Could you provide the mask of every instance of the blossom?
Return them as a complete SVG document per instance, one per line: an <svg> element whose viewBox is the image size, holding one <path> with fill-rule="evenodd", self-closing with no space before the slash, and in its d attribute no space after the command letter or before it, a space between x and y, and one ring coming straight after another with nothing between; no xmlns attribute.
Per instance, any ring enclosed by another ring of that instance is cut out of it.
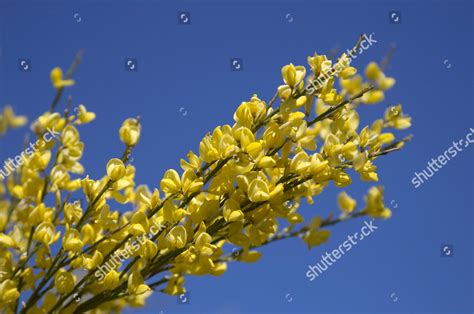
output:
<svg viewBox="0 0 474 314"><path fill-rule="evenodd" d="M342 189L357 181L379 181L377 159L402 148L406 140L397 140L398 132L411 126L411 118L402 112L402 105L389 107L383 116L366 125L358 110L360 105L380 103L385 97L385 91L394 86L395 80L387 76L377 64L370 63L361 75L344 52L335 60L315 53L307 59L309 78L303 65L285 64L281 70L282 85L278 87L274 98L267 102L255 93L238 105L233 116L233 123L215 126L179 163L180 169L167 169L162 177L149 185L136 183L136 175L142 168L130 162L130 154L138 143L142 132L140 118L126 118L118 129L118 138L123 144L122 158L111 158L100 173L91 175L81 161L86 147L80 136L82 128L95 121L96 115L81 104L74 113L44 112L32 124L31 128L38 139L37 149L0 184L0 311L12 312L21 293L30 290L25 296L25 310L33 313L60 312L118 312L126 306L143 306L147 297L155 290L174 295L185 292L185 277L206 275L219 276L228 271L230 262L257 262L262 256L260 247L278 240L294 237L301 238L310 249L329 241L331 225L366 215L375 218L389 218L392 212L385 207L382 186L371 187L365 197L365 205L357 210L357 200L341 190L337 198L337 204L342 213L337 219L332 214L324 219L319 211L306 220L306 204L313 204L327 188ZM16 116L8 106L0 115L0 134L26 123L26 117ZM75 84L71 78L65 78L60 68L51 70L51 80L59 95L63 88ZM41 139L50 129L60 135L50 142Z"/></svg>

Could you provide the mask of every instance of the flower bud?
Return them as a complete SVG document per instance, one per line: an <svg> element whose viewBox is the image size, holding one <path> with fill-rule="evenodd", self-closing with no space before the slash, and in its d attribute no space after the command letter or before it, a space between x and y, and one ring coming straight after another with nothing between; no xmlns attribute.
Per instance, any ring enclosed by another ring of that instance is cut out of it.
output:
<svg viewBox="0 0 474 314"><path fill-rule="evenodd" d="M125 166L121 160L116 158L112 158L107 164L106 168L107 172L107 175L111 181L117 181L120 179L125 176L126 172Z"/></svg>
<svg viewBox="0 0 474 314"><path fill-rule="evenodd" d="M57 291L62 294L66 294L72 291L74 287L75 283L75 279L73 275L70 273L64 270L60 270L56 275L54 281L54 285Z"/></svg>
<svg viewBox="0 0 474 314"><path fill-rule="evenodd" d="M127 146L131 147L136 145L138 142L140 135L140 127L137 120L135 119L127 119L122 125L122 126L119 131L120 138L122 142L124 142Z"/></svg>

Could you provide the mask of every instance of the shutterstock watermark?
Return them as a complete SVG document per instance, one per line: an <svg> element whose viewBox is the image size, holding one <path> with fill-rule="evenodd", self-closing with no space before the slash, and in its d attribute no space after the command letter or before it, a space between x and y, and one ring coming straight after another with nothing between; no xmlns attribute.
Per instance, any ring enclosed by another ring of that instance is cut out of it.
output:
<svg viewBox="0 0 474 314"><path fill-rule="evenodd" d="M474 143L474 129L470 127L470 132L463 138L457 141L453 141L451 146L445 150L443 154L438 155L436 158L432 158L427 164L428 166L419 173L415 171L415 175L412 179L411 182L416 189L429 179L453 158L457 156L458 153L463 151L463 147L466 148L471 144Z"/></svg>
<svg viewBox="0 0 474 314"><path fill-rule="evenodd" d="M165 228L165 225L163 225L159 222L153 222L153 224L150 228L150 233L140 236L136 236L136 240L130 239L123 250L118 250L110 257L108 261L101 265L97 267L98 269L94 274L98 280L102 280L107 274L109 272L120 266L124 261L133 256L135 252L139 251L141 246L145 244L148 239L152 239L156 234Z"/></svg>
<svg viewBox="0 0 474 314"><path fill-rule="evenodd" d="M355 232L354 234L348 235L346 240L338 246L338 248L329 253L326 251L324 255L321 255L321 260L314 265L308 265L309 270L307 271L306 276L311 282L324 272L331 266L339 260L343 255L349 251L360 241L361 241L373 233L373 232L379 228L373 224L374 220L374 219L368 221L364 221L364 226L361 227L360 232Z"/></svg>
<svg viewBox="0 0 474 314"><path fill-rule="evenodd" d="M0 181L6 178L17 169L37 151L41 141L39 138L35 143L30 143L28 147L20 154L12 158L8 158L8 160L4 161L4 165L0 171ZM49 127L42 137L46 144L58 136L60 132L55 131L54 126L51 130Z"/></svg>

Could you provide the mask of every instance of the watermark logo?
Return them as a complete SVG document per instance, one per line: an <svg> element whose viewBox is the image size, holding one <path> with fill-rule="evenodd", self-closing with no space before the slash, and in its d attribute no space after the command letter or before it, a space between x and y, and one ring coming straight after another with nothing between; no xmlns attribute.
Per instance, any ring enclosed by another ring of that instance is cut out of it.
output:
<svg viewBox="0 0 474 314"><path fill-rule="evenodd" d="M82 18L79 13L74 13L73 18L74 16L74 20L78 23L80 23L82 20Z"/></svg>
<svg viewBox="0 0 474 314"><path fill-rule="evenodd" d="M191 13L189 12L178 12L178 24L184 25L188 25L191 24Z"/></svg>
<svg viewBox="0 0 474 314"><path fill-rule="evenodd" d="M288 23L292 23L294 21L294 17L289 13L288 12L285 16L285 18Z"/></svg>
<svg viewBox="0 0 474 314"><path fill-rule="evenodd" d="M441 257L453 257L454 255L454 246L451 244L443 244L441 247Z"/></svg>
<svg viewBox="0 0 474 314"><path fill-rule="evenodd" d="M19 71L26 72L30 72L31 70L31 60L26 58L20 58L19 60L18 58L18 63Z"/></svg>
<svg viewBox="0 0 474 314"><path fill-rule="evenodd" d="M242 58L231 58L230 61L230 66L232 71L242 71L243 69L243 62Z"/></svg>
<svg viewBox="0 0 474 314"><path fill-rule="evenodd" d="M180 108L179 110L182 115L182 116L186 116L188 113L188 111L184 108L186 107L180 107Z"/></svg>
<svg viewBox="0 0 474 314"><path fill-rule="evenodd" d="M398 297L396 293L392 293L390 296L390 298L391 298L393 302L397 302L399 298Z"/></svg>
<svg viewBox="0 0 474 314"><path fill-rule="evenodd" d="M129 72L136 72L138 70L138 66L137 59L135 58L125 58L125 70Z"/></svg>
<svg viewBox="0 0 474 314"><path fill-rule="evenodd" d="M448 59L445 59L444 62L443 62L447 69L448 67L448 69L451 68L452 65L451 64Z"/></svg>
<svg viewBox="0 0 474 314"><path fill-rule="evenodd" d="M402 16L400 11L393 10L389 12L389 20L390 24L401 24L401 20Z"/></svg>
<svg viewBox="0 0 474 314"><path fill-rule="evenodd" d="M189 304L190 302L190 292L186 292L182 294L180 294L177 298L177 303L180 304Z"/></svg>

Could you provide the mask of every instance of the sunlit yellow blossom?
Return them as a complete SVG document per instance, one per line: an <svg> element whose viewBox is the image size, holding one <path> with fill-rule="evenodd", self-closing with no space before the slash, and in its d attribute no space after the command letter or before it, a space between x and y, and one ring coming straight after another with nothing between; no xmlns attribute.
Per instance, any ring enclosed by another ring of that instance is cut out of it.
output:
<svg viewBox="0 0 474 314"><path fill-rule="evenodd" d="M134 272L129 276L128 283L128 292L131 294L142 294L150 290L151 290L144 282L143 278L139 272Z"/></svg>
<svg viewBox="0 0 474 314"><path fill-rule="evenodd" d="M136 119L128 119L123 122L122 126L119 131L120 138L122 142L131 147L135 146L137 144L140 137L141 128L140 125Z"/></svg>
<svg viewBox="0 0 474 314"><path fill-rule="evenodd" d="M376 218L391 218L391 210L384 206L383 188L379 186L370 188L368 193L365 198L366 204L366 208L363 210L370 216Z"/></svg>
<svg viewBox="0 0 474 314"><path fill-rule="evenodd" d="M338 196L338 203L339 207L342 211L346 213L350 213L355 209L356 205L356 201L352 198L345 192L341 192Z"/></svg>
<svg viewBox="0 0 474 314"><path fill-rule="evenodd" d="M1 303L6 304L11 303L15 301L19 298L20 294L14 281L9 279L0 283L0 299Z"/></svg>
<svg viewBox="0 0 474 314"><path fill-rule="evenodd" d="M81 131L97 118L83 104L71 111L71 100L64 109L61 97L64 87L72 85L72 69L65 79L59 67L52 70L51 79L57 91L51 110L43 114L31 124L33 148L20 156L21 163L14 169L3 168L0 183L0 312L12 313L22 292L18 310L30 314L91 312L96 313L119 313L126 307L142 307L152 291L178 295L186 291L184 285L186 276L223 275L233 262L255 263L262 257L261 246L288 238L300 238L311 248L325 243L330 237L329 228L337 223L367 215L374 218L389 218L392 212L383 204L383 187L372 187L365 198L366 207L356 210L356 200L343 191L338 195L337 204L343 214L335 216L332 208L321 208L322 212L332 212L323 218L302 209L317 202L324 190L345 187L356 181L379 181L378 159L403 147L407 139L397 140L399 131L411 126L411 118L403 113L400 105L389 107L383 116L367 122L360 105L380 103L385 97L385 91L394 85L395 80L387 76L377 64L371 62L363 75L358 74L346 52L335 58L316 54L308 57L309 77L304 66L284 65L281 70L282 83L270 100L264 101L255 94L238 105L228 124L218 125L203 134L195 152L189 151L176 168L165 170L163 177L147 184L135 181L142 170L131 157L141 136L141 118L127 118L118 130L123 149L108 156L123 156L109 160L101 172L88 172L82 159L88 146L81 140ZM26 121L8 107L0 113L0 136L9 128L23 125ZM47 135L57 135L48 142Z"/></svg>
<svg viewBox="0 0 474 314"><path fill-rule="evenodd" d="M1 110L0 112L0 135L4 135L9 128L17 128L22 126L26 124L28 119L24 116L16 116L11 106L5 106L7 107L3 108L3 113Z"/></svg>
<svg viewBox="0 0 474 314"><path fill-rule="evenodd" d="M70 79L63 79L63 72L61 68L59 67L55 67L51 72L50 77L54 88L59 89L70 86L74 85L74 80Z"/></svg>
<svg viewBox="0 0 474 314"><path fill-rule="evenodd" d="M114 270L112 270L106 274L103 282L104 286L107 290L111 290L117 287L119 282L119 274Z"/></svg>
<svg viewBox="0 0 474 314"><path fill-rule="evenodd" d="M79 124L85 124L90 122L94 120L96 117L95 113L91 112L88 112L85 106L81 104L81 105L78 106L77 115L78 119L76 123Z"/></svg>
<svg viewBox="0 0 474 314"><path fill-rule="evenodd" d="M315 217L311 222L309 229L309 232L305 235L304 239L305 243L307 243L309 248L320 245L320 244L325 243L328 239L330 235L330 231L328 230L321 230L320 227L322 223L322 221L321 217Z"/></svg>
<svg viewBox="0 0 474 314"><path fill-rule="evenodd" d="M59 293L63 294L71 292L74 287L75 281L75 277L69 272L64 270L60 270L56 275L54 279L54 285L56 289Z"/></svg>
<svg viewBox="0 0 474 314"><path fill-rule="evenodd" d="M107 174L110 180L115 181L119 180L120 179L125 175L126 171L125 167L123 163L120 159L114 158L107 163L106 171L107 169Z"/></svg>

